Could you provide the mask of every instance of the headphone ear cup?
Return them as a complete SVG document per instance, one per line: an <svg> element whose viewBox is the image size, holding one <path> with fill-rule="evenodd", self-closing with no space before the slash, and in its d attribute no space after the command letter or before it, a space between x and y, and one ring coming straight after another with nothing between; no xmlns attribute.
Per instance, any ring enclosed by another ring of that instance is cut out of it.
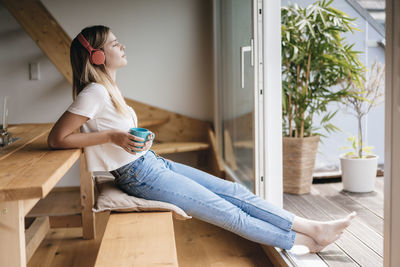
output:
<svg viewBox="0 0 400 267"><path fill-rule="evenodd" d="M93 64L97 65L101 65L105 63L105 55L103 51L99 49L97 49L92 51L90 58Z"/></svg>

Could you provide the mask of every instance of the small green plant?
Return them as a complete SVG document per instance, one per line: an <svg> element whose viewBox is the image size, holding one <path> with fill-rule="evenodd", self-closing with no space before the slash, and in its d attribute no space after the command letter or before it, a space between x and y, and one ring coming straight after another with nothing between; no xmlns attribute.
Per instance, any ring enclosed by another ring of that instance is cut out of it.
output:
<svg viewBox="0 0 400 267"><path fill-rule="evenodd" d="M366 158L371 155L373 155L372 149L374 149L374 147L372 146L367 146L363 144L361 148L359 148L359 146L361 143L356 136L350 135L347 139L351 144L351 146L344 146L339 149L344 150L353 150L348 152L344 155L347 157L356 158ZM360 154L361 152L361 156Z"/></svg>
<svg viewBox="0 0 400 267"><path fill-rule="evenodd" d="M375 60L366 74L367 78L363 84L356 84L349 80L347 85L350 85L350 91L353 93L348 95L344 98L344 103L346 108L346 112L352 114L357 118L358 132L358 137L353 139L358 142L356 146L358 150L357 154L359 158L363 158L365 152L364 147L368 150L369 146L364 146L364 134L362 125L363 119L370 111L373 108L384 102L384 81L385 69L383 65Z"/></svg>

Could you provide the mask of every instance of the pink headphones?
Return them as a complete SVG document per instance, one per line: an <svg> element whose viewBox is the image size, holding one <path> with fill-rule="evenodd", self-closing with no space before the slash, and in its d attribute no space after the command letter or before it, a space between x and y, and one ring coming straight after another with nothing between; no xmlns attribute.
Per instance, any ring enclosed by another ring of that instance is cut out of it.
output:
<svg viewBox="0 0 400 267"><path fill-rule="evenodd" d="M86 48L90 54L89 58L91 63L95 65L104 65L105 63L105 56L104 51L103 51L100 49L96 49L92 48L92 47L86 39L80 32L77 37L77 38L82 45L82 46Z"/></svg>

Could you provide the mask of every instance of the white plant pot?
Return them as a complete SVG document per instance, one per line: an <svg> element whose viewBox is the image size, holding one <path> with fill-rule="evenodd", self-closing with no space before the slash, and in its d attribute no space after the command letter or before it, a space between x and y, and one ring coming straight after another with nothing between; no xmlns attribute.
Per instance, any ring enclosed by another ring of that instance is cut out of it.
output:
<svg viewBox="0 0 400 267"><path fill-rule="evenodd" d="M370 192L374 190L375 182L377 171L378 156L371 156L367 158L348 158L341 154L340 158L342 175L343 189L347 191L360 193L365 192Z"/></svg>

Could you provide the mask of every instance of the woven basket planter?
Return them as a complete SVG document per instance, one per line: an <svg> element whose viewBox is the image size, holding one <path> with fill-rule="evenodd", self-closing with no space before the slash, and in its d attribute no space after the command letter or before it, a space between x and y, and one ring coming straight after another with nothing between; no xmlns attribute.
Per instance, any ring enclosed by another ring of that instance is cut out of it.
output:
<svg viewBox="0 0 400 267"><path fill-rule="evenodd" d="M318 145L320 140L320 136L316 136L301 138L295 138L283 137L283 190L285 193L300 194L310 193L313 177L313 173Z"/></svg>

